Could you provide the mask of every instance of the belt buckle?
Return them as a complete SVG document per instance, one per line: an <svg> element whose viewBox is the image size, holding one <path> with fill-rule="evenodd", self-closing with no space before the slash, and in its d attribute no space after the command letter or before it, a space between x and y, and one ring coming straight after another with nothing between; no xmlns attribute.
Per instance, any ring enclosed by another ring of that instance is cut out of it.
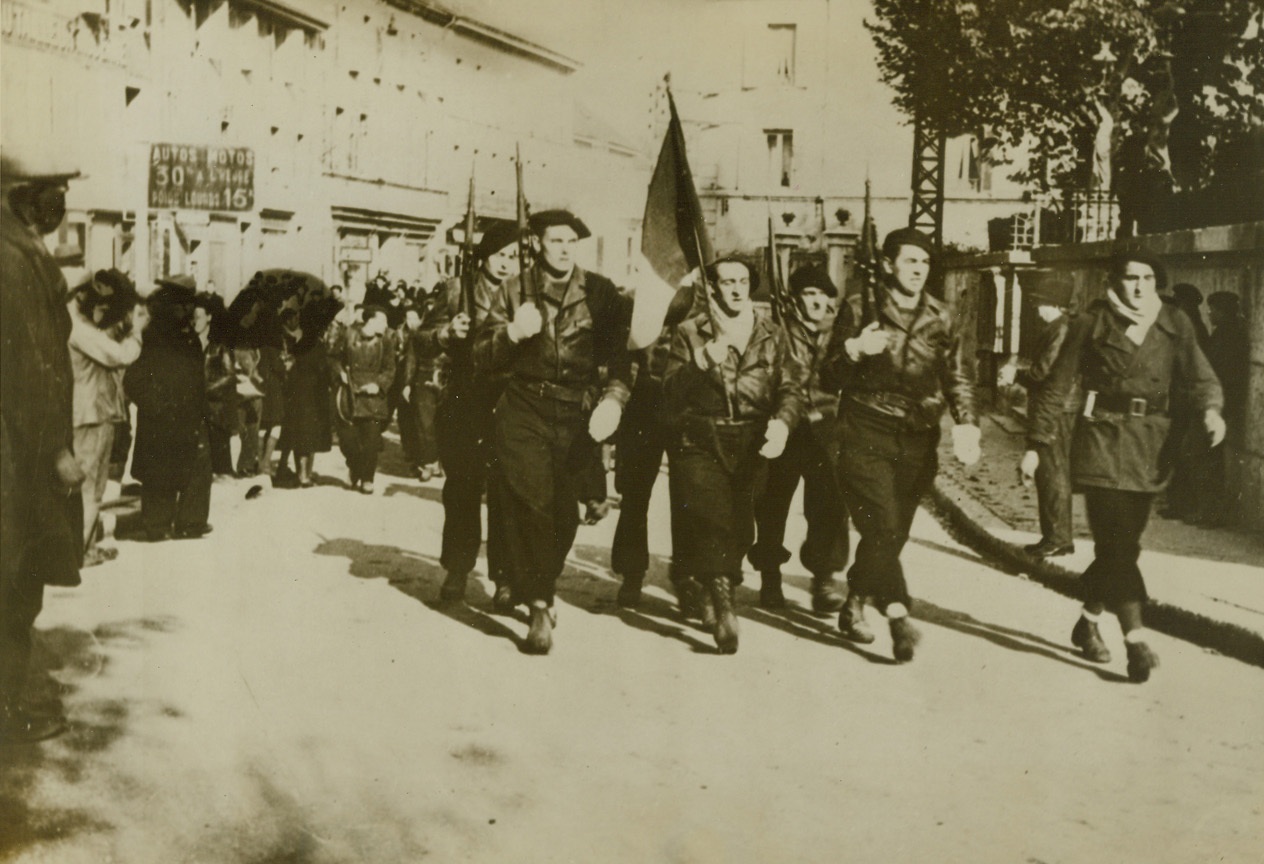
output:
<svg viewBox="0 0 1264 864"><path fill-rule="evenodd" d="M1147 410L1147 400L1139 397L1134 397L1129 400L1129 408L1128 412L1131 417L1142 417L1146 416Z"/></svg>

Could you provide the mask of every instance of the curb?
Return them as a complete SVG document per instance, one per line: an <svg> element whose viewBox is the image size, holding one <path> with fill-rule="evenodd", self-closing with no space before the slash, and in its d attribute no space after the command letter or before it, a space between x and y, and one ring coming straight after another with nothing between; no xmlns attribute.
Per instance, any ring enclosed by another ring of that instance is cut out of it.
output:
<svg viewBox="0 0 1264 864"><path fill-rule="evenodd" d="M981 554L998 561L1014 574L1023 576L1062 595L1077 599L1080 574L1050 561L1032 558L1019 547L992 534L983 524L996 519L967 492L951 480L940 475L936 477L931 493L932 512L956 538ZM1146 627L1252 665L1264 667L1264 635L1235 624L1216 620L1180 607L1151 599L1146 608Z"/></svg>

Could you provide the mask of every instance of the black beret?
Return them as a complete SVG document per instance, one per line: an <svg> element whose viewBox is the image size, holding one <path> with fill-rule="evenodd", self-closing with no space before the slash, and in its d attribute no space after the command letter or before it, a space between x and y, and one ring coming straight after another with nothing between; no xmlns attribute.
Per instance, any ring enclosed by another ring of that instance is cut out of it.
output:
<svg viewBox="0 0 1264 864"><path fill-rule="evenodd" d="M933 242L930 237L915 228L906 227L891 231L885 238L882 247L882 253L885 258L893 260L898 256L901 247L907 245L923 249L933 259L936 254Z"/></svg>
<svg viewBox="0 0 1264 864"><path fill-rule="evenodd" d="M554 209L532 214L529 218L529 224L533 233L542 236L546 228L557 226L566 226L572 228L581 240L591 236L591 231L580 219L568 210L560 209Z"/></svg>
<svg viewBox="0 0 1264 864"><path fill-rule="evenodd" d="M792 273L789 280L789 291L796 293L810 287L818 288L831 298L838 297L838 290L825 267L820 265L806 265L799 268Z"/></svg>
<svg viewBox="0 0 1264 864"><path fill-rule="evenodd" d="M518 238L518 230L516 222L505 220L495 220L484 232L475 250L475 257L480 260L484 260L511 244L516 242Z"/></svg>

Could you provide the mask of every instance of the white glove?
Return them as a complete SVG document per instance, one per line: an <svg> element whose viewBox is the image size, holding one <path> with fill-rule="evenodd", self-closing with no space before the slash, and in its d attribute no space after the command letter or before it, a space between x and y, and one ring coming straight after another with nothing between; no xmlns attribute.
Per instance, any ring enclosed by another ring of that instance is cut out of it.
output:
<svg viewBox="0 0 1264 864"><path fill-rule="evenodd" d="M789 428L785 422L777 418L769 420L766 429L764 444L758 454L767 459L775 459L781 456L784 451L790 432Z"/></svg>
<svg viewBox="0 0 1264 864"><path fill-rule="evenodd" d="M588 430L590 437L597 442L601 442L612 436L618 428L622 413L622 407L615 399L606 398L601 400L593 411L589 419Z"/></svg>
<svg viewBox="0 0 1264 864"><path fill-rule="evenodd" d="M1037 451L1033 450L1027 450L1022 457L1019 468L1021 481L1023 486L1029 487L1033 484L1036 472L1040 463L1039 455Z"/></svg>
<svg viewBox="0 0 1264 864"><path fill-rule="evenodd" d="M729 344L721 338L716 338L705 343L695 351L695 361L698 366L705 370L714 366L722 365L728 356Z"/></svg>
<svg viewBox="0 0 1264 864"><path fill-rule="evenodd" d="M845 341L844 348L852 359L856 360L863 356L870 356L880 354L886 350L890 338L890 334L880 329L879 321L873 321L856 336Z"/></svg>
<svg viewBox="0 0 1264 864"><path fill-rule="evenodd" d="M455 338L458 340L463 340L467 338L470 328L470 318L465 312L456 314L447 325L448 338Z"/></svg>
<svg viewBox="0 0 1264 864"><path fill-rule="evenodd" d="M514 318L507 327L507 335L512 342L516 343L536 335L541 331L543 322L539 311L533 303L527 302L517 308Z"/></svg>
<svg viewBox="0 0 1264 864"><path fill-rule="evenodd" d="M999 386L1006 387L1012 386L1016 380L1017 368L1013 363L1006 363L999 368L997 377Z"/></svg>
<svg viewBox="0 0 1264 864"><path fill-rule="evenodd" d="M1205 413L1204 420L1204 425L1211 438L1210 446L1214 448L1220 445L1225 439L1227 432L1225 421L1219 412L1214 409L1210 409Z"/></svg>
<svg viewBox="0 0 1264 864"><path fill-rule="evenodd" d="M981 455L980 439L981 431L978 426L970 424L958 424L953 426L952 433L954 454L958 461L965 465L973 465L980 459Z"/></svg>

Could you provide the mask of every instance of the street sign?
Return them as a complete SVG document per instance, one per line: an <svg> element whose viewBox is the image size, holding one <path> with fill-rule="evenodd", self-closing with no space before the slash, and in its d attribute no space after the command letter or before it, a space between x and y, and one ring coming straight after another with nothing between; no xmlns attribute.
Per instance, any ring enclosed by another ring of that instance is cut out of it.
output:
<svg viewBox="0 0 1264 864"><path fill-rule="evenodd" d="M150 208L234 211L248 211L254 208L254 154L249 147L219 147L200 145L152 144L149 166L148 200Z"/></svg>

